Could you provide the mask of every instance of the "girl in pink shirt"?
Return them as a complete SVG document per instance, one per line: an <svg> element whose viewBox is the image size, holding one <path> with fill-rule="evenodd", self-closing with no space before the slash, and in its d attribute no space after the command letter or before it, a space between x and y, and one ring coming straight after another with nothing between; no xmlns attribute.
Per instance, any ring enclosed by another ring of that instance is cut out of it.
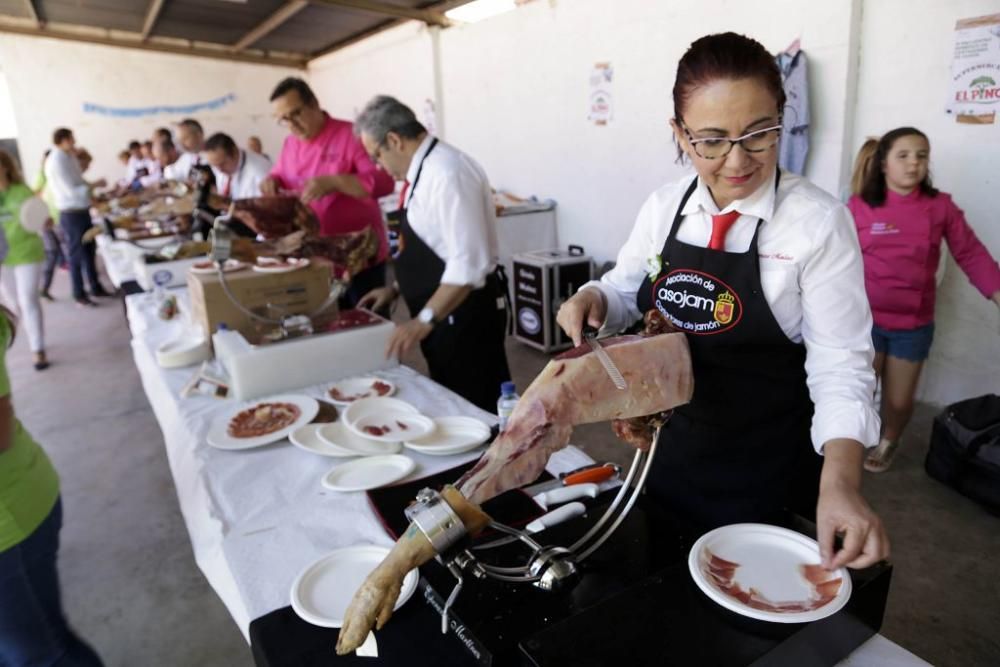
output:
<svg viewBox="0 0 1000 667"><path fill-rule="evenodd" d="M934 334L935 272L939 262L942 239L946 240L953 256L975 287L1000 307L1000 267L967 224L963 213L948 195L932 187L928 169L930 147L926 135L913 127L895 128L881 138L866 175L860 195L853 196L848 203L855 220L864 259L866 288L874 320L875 369L882 382L883 437L866 460L865 468L877 473L889 468L902 433L912 413L917 382Z"/></svg>

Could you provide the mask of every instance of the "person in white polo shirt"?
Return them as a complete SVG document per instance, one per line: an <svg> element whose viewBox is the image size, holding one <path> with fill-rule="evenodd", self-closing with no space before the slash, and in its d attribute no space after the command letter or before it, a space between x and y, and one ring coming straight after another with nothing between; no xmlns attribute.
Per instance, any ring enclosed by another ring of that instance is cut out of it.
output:
<svg viewBox="0 0 1000 667"><path fill-rule="evenodd" d="M260 197L261 193L260 184L267 177L272 164L261 154L239 148L231 137L224 133L215 133L204 143L204 154L207 162L214 171L217 191L223 196L233 200Z"/></svg>
<svg viewBox="0 0 1000 667"><path fill-rule="evenodd" d="M64 232L68 247L73 296L78 304L84 306L96 306L84 289L84 273L90 288L90 295L98 297L112 296L100 285L93 255L87 252L83 244L83 236L92 225L89 209L91 202L91 186L84 180L75 150L75 139L72 131L66 128L58 128L53 135L54 148L46 160L44 170L56 207L59 211L59 222Z"/></svg>
<svg viewBox="0 0 1000 667"><path fill-rule="evenodd" d="M190 177L190 172L193 167L205 164L205 158L200 154L204 147L204 132L200 123L194 119L188 118L183 120L178 124L177 139L182 152L175 162L163 168L163 174L165 179L187 181Z"/></svg>

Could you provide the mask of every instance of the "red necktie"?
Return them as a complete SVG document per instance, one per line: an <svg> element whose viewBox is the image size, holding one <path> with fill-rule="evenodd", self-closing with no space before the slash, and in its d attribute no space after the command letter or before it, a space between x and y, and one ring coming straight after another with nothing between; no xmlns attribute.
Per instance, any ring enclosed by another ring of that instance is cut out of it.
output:
<svg viewBox="0 0 1000 667"><path fill-rule="evenodd" d="M231 188L232 177L231 175L227 178L226 183L221 196L225 198L230 198Z"/></svg>
<svg viewBox="0 0 1000 667"><path fill-rule="evenodd" d="M406 195L410 184L408 180L404 180L403 186L400 193L399 203L398 208L403 210L406 199Z"/></svg>
<svg viewBox="0 0 1000 667"><path fill-rule="evenodd" d="M712 230L708 248L716 250L724 250L724 245L725 237L728 231L740 216L739 212L734 210L728 213L712 216Z"/></svg>

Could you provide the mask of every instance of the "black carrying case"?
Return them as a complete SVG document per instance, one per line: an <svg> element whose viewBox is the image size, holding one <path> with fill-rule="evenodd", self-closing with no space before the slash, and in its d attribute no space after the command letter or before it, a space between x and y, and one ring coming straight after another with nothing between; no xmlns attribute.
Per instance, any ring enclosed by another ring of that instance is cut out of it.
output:
<svg viewBox="0 0 1000 667"><path fill-rule="evenodd" d="M991 513L1000 516L1000 397L994 393L953 403L934 419L929 450L925 462L925 469L930 476L983 505Z"/></svg>

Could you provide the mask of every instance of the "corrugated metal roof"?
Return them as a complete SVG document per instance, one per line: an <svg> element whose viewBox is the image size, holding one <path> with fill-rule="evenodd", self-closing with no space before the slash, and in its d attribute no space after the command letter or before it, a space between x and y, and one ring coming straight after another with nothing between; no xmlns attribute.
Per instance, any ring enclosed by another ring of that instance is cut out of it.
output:
<svg viewBox="0 0 1000 667"><path fill-rule="evenodd" d="M446 23L442 11L463 4L469 0L246 0L29 0L9 0L0 0L0 32L45 36L148 49L280 64L303 64L335 47L412 18L438 24Z"/></svg>

